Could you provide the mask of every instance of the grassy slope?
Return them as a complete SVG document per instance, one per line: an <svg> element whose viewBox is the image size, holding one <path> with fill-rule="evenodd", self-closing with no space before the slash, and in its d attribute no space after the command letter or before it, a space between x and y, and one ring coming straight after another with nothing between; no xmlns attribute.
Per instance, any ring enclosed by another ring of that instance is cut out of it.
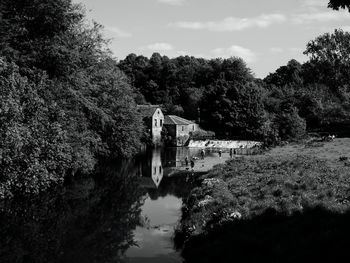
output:
<svg viewBox="0 0 350 263"><path fill-rule="evenodd" d="M220 258L230 258L250 260L255 262L263 256L270 260L273 256L278 263L282 258L284 262L304 261L334 257L334 253L341 257L339 250L345 251L346 244L350 241L350 229L348 223L350 216L350 161L339 161L341 156L350 157L350 138L343 138L332 142L320 143L297 144L278 147L263 155L238 157L224 165L218 165L204 177L199 186L194 189L183 207L183 216L180 228L176 237L179 245L186 240L183 252L184 257L190 262L197 262L198 258L207 258L203 262L211 262ZM239 212L241 220L234 219L234 212Z"/></svg>
<svg viewBox="0 0 350 263"><path fill-rule="evenodd" d="M268 209L288 215L298 211L302 211L306 208L320 206L335 212L342 212L350 208L350 161L340 161L339 157L346 156L350 158L350 138L342 138L332 142L299 144L289 145L275 148L263 155L237 157L226 164L217 166L205 176L201 185L193 190L184 208L184 224L196 228L195 232L200 232L211 225L228 218L231 213L237 210L245 218L252 218L263 213Z"/></svg>

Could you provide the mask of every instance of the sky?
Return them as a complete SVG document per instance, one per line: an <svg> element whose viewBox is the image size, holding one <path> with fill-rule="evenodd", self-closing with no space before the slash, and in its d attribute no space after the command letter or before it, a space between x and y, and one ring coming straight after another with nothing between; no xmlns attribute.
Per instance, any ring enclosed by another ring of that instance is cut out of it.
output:
<svg viewBox="0 0 350 263"><path fill-rule="evenodd" d="M328 0L72 0L76 3L81 3L86 7L88 20L93 20L104 26L104 36L111 40L110 48L117 59L121 60L131 53L149 57L155 52L171 57L176 57L182 55L209 58L237 56L243 58L256 77L262 78L293 59L303 62L308 59L303 53L308 42L327 32L333 32L337 27L350 32L350 13L346 11L334 11L327 8Z"/></svg>

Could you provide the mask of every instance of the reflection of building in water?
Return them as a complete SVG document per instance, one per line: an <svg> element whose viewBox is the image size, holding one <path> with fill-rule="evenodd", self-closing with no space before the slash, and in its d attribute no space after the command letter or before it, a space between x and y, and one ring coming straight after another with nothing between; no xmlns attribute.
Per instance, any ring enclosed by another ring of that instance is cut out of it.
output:
<svg viewBox="0 0 350 263"><path fill-rule="evenodd" d="M190 155L189 149L185 147L175 147L173 148L169 148L164 154L164 166L167 167L179 167L183 166L185 161L184 161L186 156L188 156L188 158L192 157Z"/></svg>
<svg viewBox="0 0 350 263"><path fill-rule="evenodd" d="M157 187L158 187L163 177L163 172L161 160L161 154L160 149L154 149L152 153L152 159L151 163L152 171L152 177L153 181Z"/></svg>
<svg viewBox="0 0 350 263"><path fill-rule="evenodd" d="M161 153L160 149L154 149L151 154L146 156L144 161L140 162L139 171L140 176L142 177L141 180L141 186L145 187L146 188L158 188L161 181L163 177L163 169L161 159Z"/></svg>

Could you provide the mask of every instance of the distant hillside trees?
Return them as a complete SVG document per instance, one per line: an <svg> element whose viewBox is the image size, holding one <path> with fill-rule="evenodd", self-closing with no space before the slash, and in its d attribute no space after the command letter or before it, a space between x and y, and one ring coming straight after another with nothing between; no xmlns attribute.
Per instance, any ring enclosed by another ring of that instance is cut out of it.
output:
<svg viewBox="0 0 350 263"><path fill-rule="evenodd" d="M278 105L285 103L289 103L298 110L299 116L305 119L308 129L313 130L339 133L345 135L350 126L350 88L349 84L350 74L350 63L349 59L350 45L350 34L341 30L336 30L332 33L326 33L309 42L305 52L311 59L302 65L293 61L288 62L287 66L282 66L273 73L268 75L264 80L269 87L269 93L265 101L266 109L277 114L281 111Z"/></svg>
<svg viewBox="0 0 350 263"><path fill-rule="evenodd" d="M152 104L162 104L166 114L177 114L193 120L201 119L201 124L206 128L214 131L220 135L256 136L261 125L264 121L264 115L261 100L261 96L257 94L262 91L254 82L254 78L251 72L242 59L236 58L207 60L202 58L197 58L186 56L181 56L173 59L154 53L150 59L132 54L128 55L124 60L120 61L118 65L130 78L141 98Z"/></svg>
<svg viewBox="0 0 350 263"><path fill-rule="evenodd" d="M350 77L349 62L350 42L349 33L336 29L333 33L321 35L308 43L305 52L310 58L308 62L302 64L293 59L269 75L263 80L256 79L250 70L240 58L218 59L207 59L182 56L171 59L155 52L150 58L130 54L117 65L128 75L136 89L138 101L156 104L162 104L166 114L177 114L189 119L196 120L200 118L202 127L213 131L220 136L236 136L246 138L263 138L268 135L276 140L298 138L310 130L333 132L340 132L348 127L349 119L349 82ZM290 125L295 125L290 134L286 131Z"/></svg>

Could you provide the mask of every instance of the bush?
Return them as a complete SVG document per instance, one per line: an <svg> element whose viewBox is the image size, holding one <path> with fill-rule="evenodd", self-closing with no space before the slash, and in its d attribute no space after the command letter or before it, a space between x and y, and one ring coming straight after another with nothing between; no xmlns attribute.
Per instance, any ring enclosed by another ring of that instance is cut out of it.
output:
<svg viewBox="0 0 350 263"><path fill-rule="evenodd" d="M215 132L210 131L206 131L201 129L200 130L190 133L190 139L197 140L209 139L213 139L215 136Z"/></svg>
<svg viewBox="0 0 350 263"><path fill-rule="evenodd" d="M290 109L292 110L282 112L281 114L277 115L274 121L275 126L277 126L281 140L285 140L289 141L291 140L300 139L305 136L306 132L306 121L298 115L297 108Z"/></svg>
<svg viewBox="0 0 350 263"><path fill-rule="evenodd" d="M67 134L58 120L63 113L55 104L46 102L39 94L41 90L50 89L51 83L43 73L37 76L38 82L33 82L22 76L18 73L18 69L15 65L6 63L0 60L0 139L0 198L11 196L17 192L24 193L37 193L48 188L53 183L59 183L63 182L65 173L73 161L72 148L67 142Z"/></svg>

